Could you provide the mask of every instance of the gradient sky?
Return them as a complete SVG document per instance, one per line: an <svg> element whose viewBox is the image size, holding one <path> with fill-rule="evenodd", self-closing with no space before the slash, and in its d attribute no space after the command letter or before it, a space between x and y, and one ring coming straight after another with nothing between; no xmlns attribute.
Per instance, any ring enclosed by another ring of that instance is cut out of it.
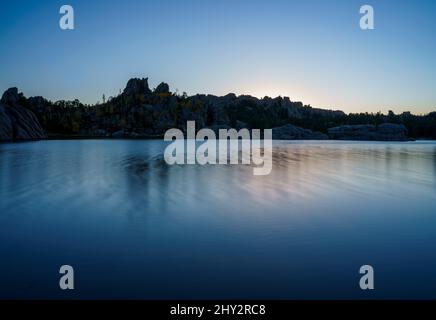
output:
<svg viewBox="0 0 436 320"><path fill-rule="evenodd" d="M189 94L206 93L221 95L231 92L261 97L281 95L317 107L342 109L347 112L367 111L372 112L392 110L399 112L409 110L415 113L426 113L436 109L436 1L432 0L298 0L198 0L112 1L108 0L18 1L2 0L0 4L0 91L16 85L26 96L41 95L52 100L77 98L86 103L94 103L101 99L103 92L106 96L117 95L130 77L148 77L152 88L162 81L169 83L172 90L185 91ZM71 4L75 10L75 30L67 31L59 29L59 7L64 4ZM363 31L359 29L360 5L373 4L375 12L375 30Z"/></svg>

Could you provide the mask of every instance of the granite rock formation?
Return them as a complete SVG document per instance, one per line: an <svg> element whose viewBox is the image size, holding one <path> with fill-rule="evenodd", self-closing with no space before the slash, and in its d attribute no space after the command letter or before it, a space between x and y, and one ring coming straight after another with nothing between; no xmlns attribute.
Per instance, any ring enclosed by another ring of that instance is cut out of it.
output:
<svg viewBox="0 0 436 320"><path fill-rule="evenodd" d="M11 88L6 90L0 101L0 141L16 141L25 140L42 139L46 137L46 136L37 118L33 112L23 106L25 99L21 93L18 93L18 88Z"/></svg>
<svg viewBox="0 0 436 320"><path fill-rule="evenodd" d="M326 132L331 139L406 141L409 133L415 138L436 138L436 111L422 117L407 112L397 115L390 111L388 115L361 113L348 115L341 111L316 108L299 102L292 101L287 97L265 97L261 99L247 95L238 96L232 93L222 96L199 94L191 96L171 92L168 84L162 82L153 90L149 88L148 78L133 78L128 81L126 86L118 95L110 97L102 103L91 105L85 105L78 100L68 101L63 100L52 102L42 97L25 98L15 87L4 92L0 108L0 140L40 139L45 136L44 131L51 137L69 138L74 137L139 138L160 138L169 128L178 128L185 131L187 121L195 121L197 129L208 128L215 130L222 128L273 129L274 139L327 139Z"/></svg>
<svg viewBox="0 0 436 320"><path fill-rule="evenodd" d="M406 141L410 140L408 136L408 129L402 124L384 123L377 126L373 125L345 125L332 128L328 129L328 134L331 139L344 140L354 140L377 141Z"/></svg>
<svg viewBox="0 0 436 320"><path fill-rule="evenodd" d="M311 130L302 128L289 124L283 126L272 129L272 133L273 139L278 140L324 140L328 139L328 136L320 132L314 132Z"/></svg>

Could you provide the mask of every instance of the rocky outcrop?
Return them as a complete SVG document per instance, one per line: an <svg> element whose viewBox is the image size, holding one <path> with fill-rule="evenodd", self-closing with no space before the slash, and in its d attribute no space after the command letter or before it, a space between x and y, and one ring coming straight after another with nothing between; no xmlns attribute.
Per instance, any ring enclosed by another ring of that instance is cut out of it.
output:
<svg viewBox="0 0 436 320"><path fill-rule="evenodd" d="M37 118L33 112L19 104L24 100L23 95L19 93L17 88L9 88L3 95L0 101L0 141L7 141L28 140L37 139L42 139L46 137L44 132Z"/></svg>
<svg viewBox="0 0 436 320"><path fill-rule="evenodd" d="M432 137L436 139L436 113L431 113L425 116L417 116L407 113L396 115L392 112L387 115L377 114L346 114L342 111L314 108L300 102L292 101L287 97L265 97L261 99L247 95L237 95L232 93L222 96L199 94L191 96L171 92L168 84L162 82L152 91L149 86L147 78L134 78L129 80L123 92L95 105L86 105L77 100L67 101L63 100L52 102L41 97L24 98L16 88L6 91L2 98L0 114L2 119L1 136L8 140L19 137L36 138L41 137L41 131L33 116L35 115L44 129L50 136L59 137L155 137L162 136L167 129L174 128L185 130L187 121L195 121L197 129L209 127L215 130L220 128L253 129L274 128L274 139L327 139L326 132L333 139L407 141L407 129L402 125L389 124L388 122L407 124L410 135L416 138L423 137ZM345 126L344 123L371 123L378 124L387 122L377 127L369 125Z"/></svg>
<svg viewBox="0 0 436 320"><path fill-rule="evenodd" d="M328 136L320 132L316 132L289 124L283 126L272 129L272 133L273 139L278 140L324 140L328 139Z"/></svg>
<svg viewBox="0 0 436 320"><path fill-rule="evenodd" d="M381 141L406 141L410 140L408 136L408 131L406 127L401 124L385 123L378 126L372 125L344 125L328 129L328 135L331 139L344 140Z"/></svg>
<svg viewBox="0 0 436 320"><path fill-rule="evenodd" d="M133 78L128 81L128 82L123 92L124 95L130 96L138 94L149 94L152 92L151 91L148 84L148 78L141 78L143 79L137 78Z"/></svg>
<svg viewBox="0 0 436 320"><path fill-rule="evenodd" d="M170 93L169 85L167 83L161 82L156 88L154 92L158 94L165 94Z"/></svg>
<svg viewBox="0 0 436 320"><path fill-rule="evenodd" d="M283 123L291 123L296 119L325 117L329 119L345 116L341 111L336 111L317 109L304 105L300 102L293 102L288 98L277 97L273 98L266 97L261 99L247 95L238 96L232 93L223 96L205 95L200 94L192 96L172 94L168 84L164 82L160 83L153 91L149 88L148 78L131 78L122 93L114 97L110 97L107 101L91 106L84 105L77 100L51 102L41 97L32 97L27 99L12 92L5 92L5 104L21 106L34 113L42 125L50 135L66 137L70 136L105 137L127 137L162 136L168 128L174 128L185 129L187 121L196 121L196 128L246 128L250 129L274 127ZM284 138L312 137L314 133L290 131L289 127L287 133L279 133ZM11 132L10 125L5 122L2 131Z"/></svg>
<svg viewBox="0 0 436 320"><path fill-rule="evenodd" d="M6 106L0 103L0 141L5 141L12 140L13 132L13 128L11 119L6 111Z"/></svg>

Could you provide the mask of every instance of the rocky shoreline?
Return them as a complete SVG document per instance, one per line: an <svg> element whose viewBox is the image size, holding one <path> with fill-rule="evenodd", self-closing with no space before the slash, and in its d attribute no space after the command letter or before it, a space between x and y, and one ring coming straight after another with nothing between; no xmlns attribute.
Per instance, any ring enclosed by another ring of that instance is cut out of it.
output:
<svg viewBox="0 0 436 320"><path fill-rule="evenodd" d="M377 126L373 125L345 125L328 129L328 134L330 139L339 140L347 140L370 141L408 141L415 140L408 136L408 131L406 127L401 124L384 123Z"/></svg>
<svg viewBox="0 0 436 320"><path fill-rule="evenodd" d="M44 139L160 139L169 128L178 128L185 132L187 121L195 121L198 129L209 128L214 130L234 128L238 130L243 128L252 129L272 129L274 140L348 140L371 141L406 141L415 140L410 135L410 127L417 131L413 126L423 122L427 132L436 133L436 113L432 113L427 116L414 116L409 113L398 115L348 115L338 110L326 110L304 105L300 102L292 102L288 97L266 98L260 99L249 96L229 94L221 97L210 95L197 95L189 97L185 94L181 95L171 93L167 83L161 83L153 91L148 87L148 79L129 79L123 92L103 103L90 106L82 104L78 100L50 102L42 97L33 97L27 98L15 88L7 89L0 100L0 141L20 141ZM373 123L355 124L359 119L366 119ZM394 120L401 123L393 123L389 120Z"/></svg>

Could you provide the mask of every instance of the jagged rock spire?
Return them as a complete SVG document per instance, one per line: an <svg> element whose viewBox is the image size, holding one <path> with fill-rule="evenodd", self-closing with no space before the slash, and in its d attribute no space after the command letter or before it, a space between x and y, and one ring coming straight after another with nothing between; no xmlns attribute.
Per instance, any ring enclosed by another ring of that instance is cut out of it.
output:
<svg viewBox="0 0 436 320"><path fill-rule="evenodd" d="M128 82L123 92L124 95L146 94L150 94L152 92L151 91L148 84L148 78L141 78L143 79L137 78L133 78L128 81Z"/></svg>

